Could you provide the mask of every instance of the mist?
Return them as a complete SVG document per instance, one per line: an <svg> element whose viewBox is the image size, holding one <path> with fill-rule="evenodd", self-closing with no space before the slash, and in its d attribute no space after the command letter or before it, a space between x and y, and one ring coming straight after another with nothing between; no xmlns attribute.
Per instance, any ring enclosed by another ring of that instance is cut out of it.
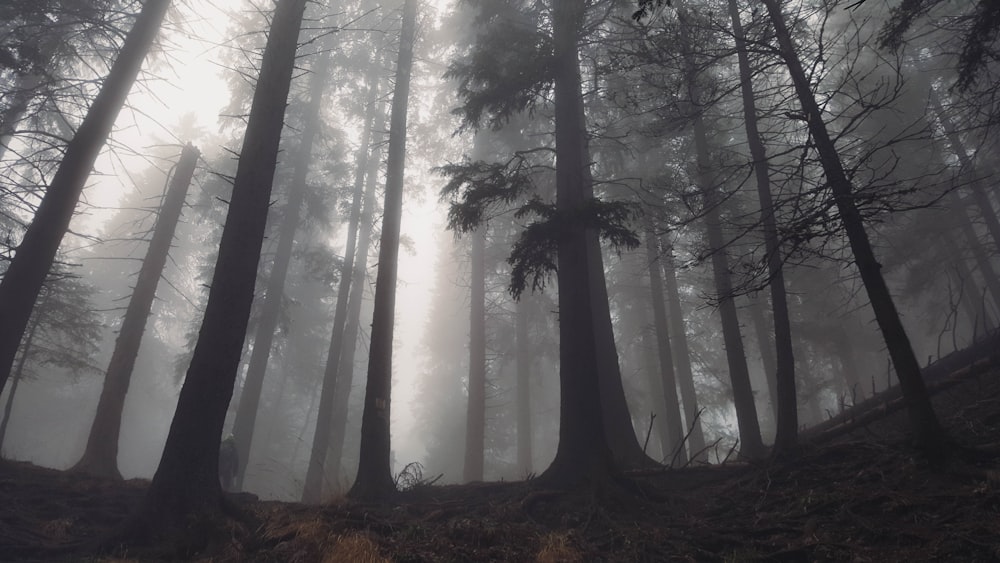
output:
<svg viewBox="0 0 1000 563"><path fill-rule="evenodd" d="M80 477L149 484L136 521L165 530L194 509L179 501L167 510L156 500L171 497L323 504L340 499L384 503L415 487L518 482L575 491L639 476L760 466L796 457L884 405L916 453L941 464L960 433L933 399L941 380L965 366L993 366L1000 308L1000 228L996 188L996 45L969 23L997 15L985 1L961 7L938 1L911 15L896 2L570 1L370 1L104 0L88 4L50 0L0 7L0 306L1 457Z"/></svg>

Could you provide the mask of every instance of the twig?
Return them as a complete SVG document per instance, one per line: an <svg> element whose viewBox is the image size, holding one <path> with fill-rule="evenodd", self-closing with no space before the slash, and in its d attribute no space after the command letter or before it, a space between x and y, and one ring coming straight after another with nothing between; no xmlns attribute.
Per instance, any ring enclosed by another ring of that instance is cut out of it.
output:
<svg viewBox="0 0 1000 563"><path fill-rule="evenodd" d="M650 419L649 424L645 438L643 446L643 453L646 453L648 444L650 438L654 420L656 415L655 413L651 412L650 415Z"/></svg>

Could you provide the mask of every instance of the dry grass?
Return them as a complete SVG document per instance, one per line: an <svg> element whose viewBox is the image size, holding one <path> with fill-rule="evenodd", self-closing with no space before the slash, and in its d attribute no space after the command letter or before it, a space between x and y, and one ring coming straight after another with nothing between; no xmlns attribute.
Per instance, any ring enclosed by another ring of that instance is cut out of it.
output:
<svg viewBox="0 0 1000 563"><path fill-rule="evenodd" d="M388 563L392 560L380 555L378 545L370 538L364 535L356 534L337 536L331 546L324 550L322 563Z"/></svg>
<svg viewBox="0 0 1000 563"><path fill-rule="evenodd" d="M572 546L570 540L569 533L550 533L541 538L541 548L535 560L539 563L574 563L584 561L582 553Z"/></svg>

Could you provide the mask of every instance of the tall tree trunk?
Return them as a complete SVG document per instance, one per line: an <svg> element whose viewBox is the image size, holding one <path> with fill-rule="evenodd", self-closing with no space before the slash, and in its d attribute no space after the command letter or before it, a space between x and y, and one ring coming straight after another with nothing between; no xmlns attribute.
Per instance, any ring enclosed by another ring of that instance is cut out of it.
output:
<svg viewBox="0 0 1000 563"><path fill-rule="evenodd" d="M657 357L657 345L653 328L647 318L636 318L633 323L641 332L640 343L641 349L641 369L648 375L649 388L651 396L651 416L655 416L655 420L651 421L656 430L660 447L660 455L657 459L664 463L669 463L672 450L670 430L665 417L666 407L663 398L663 384ZM646 309L635 311L636 317L646 317ZM648 307L648 300L644 299L640 301L642 307ZM647 446L645 451L649 451Z"/></svg>
<svg viewBox="0 0 1000 563"><path fill-rule="evenodd" d="M684 318L674 264L672 245L662 244L663 252L659 261L662 265L664 272L668 309L668 319L673 337L671 338L672 354L674 361L683 404L687 429L689 433L688 442L691 459L703 460L707 458L705 451L706 445L701 421L698 415L699 407L690 360L690 353L687 340Z"/></svg>
<svg viewBox="0 0 1000 563"><path fill-rule="evenodd" d="M361 319L361 314L368 270L368 257L377 206L375 191L378 183L378 169L380 165L379 151L384 133L380 131L373 144L373 151L369 161L368 184L366 188L358 238L358 243L343 340L345 345L341 350L339 358L337 384L334 390L334 400L331 421L331 436L326 465L328 482L335 484L340 482L343 452L349 412L349 399L352 388L355 368L355 356Z"/></svg>
<svg viewBox="0 0 1000 563"><path fill-rule="evenodd" d="M858 402L866 397L866 393L860 377L860 372L850 340L850 336L842 324L838 324L833 330L833 334L830 335L834 345L841 369L841 373L851 392L852 396L855 395Z"/></svg>
<svg viewBox="0 0 1000 563"><path fill-rule="evenodd" d="M234 384L253 299L254 286L265 230L284 114L296 53L298 36L307 0L279 0L274 12L237 168L229 210L220 243L218 256L201 329L170 427L160 462L138 512L129 522L124 534L144 536L174 533L188 528L191 521L210 521L221 513L223 498L218 473L218 462L222 430L228 405L232 397Z"/></svg>
<svg viewBox="0 0 1000 563"><path fill-rule="evenodd" d="M950 204L959 224L960 229L971 252L988 291L993 300L994 306L1000 309L1000 279L994 269L989 254L981 241L971 220L968 215L967 207L959 194L952 191L949 195Z"/></svg>
<svg viewBox="0 0 1000 563"><path fill-rule="evenodd" d="M971 160L951 118L944 110L939 97L932 88L929 93L931 104L943 128L954 153L962 167L970 174L975 175L975 166ZM991 236L995 248L1000 249L1000 221L994 208L980 179L974 178L969 185L976 204Z"/></svg>
<svg viewBox="0 0 1000 563"><path fill-rule="evenodd" d="M554 461L539 479L561 486L598 485L610 477L615 467L605 428L600 369L608 362L606 349L598 352L598 324L606 320L594 314L595 301L594 270L600 263L599 252L596 263L587 237L596 237L579 218L592 193L586 156L586 137L577 42L584 17L584 5L573 0L553 0L552 7L554 61L557 213L562 217L563 227L557 243L557 272L560 348L560 416L559 439Z"/></svg>
<svg viewBox="0 0 1000 563"><path fill-rule="evenodd" d="M668 325L663 286L662 269L659 263L660 251L653 229L650 225L646 231L645 239L653 314L659 363L660 389L662 396L667 434L665 438L661 436L664 457L669 464L675 458L683 464L688 460L683 441L686 431L682 422Z"/></svg>
<svg viewBox="0 0 1000 563"><path fill-rule="evenodd" d="M417 0L405 0L404 5L391 113L383 219L380 243L366 390L363 409L358 475L348 495L358 499L382 499L395 492L390 456L390 406L394 320L400 226L401 221L407 123L407 111L417 11Z"/></svg>
<svg viewBox="0 0 1000 563"><path fill-rule="evenodd" d="M329 445L332 415L339 378L346 376L339 368L339 361L345 346L354 348L356 338L345 341L344 334L347 321L349 296L355 291L354 271L359 261L362 273L367 260L367 241L362 241L365 251L363 255L357 252L357 234L365 192L365 178L378 172L369 170L369 161L372 151L372 132L378 111L378 75L373 71L368 78L369 82L366 105L367 111L362 139L355 160L355 181L352 194L352 204L349 215L347 238L339 281L332 334L326 360L317 415L317 420L303 492L302 501L309 503L321 502L324 472ZM351 391L348 385L346 393Z"/></svg>
<svg viewBox="0 0 1000 563"><path fill-rule="evenodd" d="M101 394L84 453L71 470L98 477L122 479L117 462L121 422L126 397L135 363L160 278L163 272L175 231L200 153L194 146L188 144L183 148L161 206L152 237L124 316L106 374Z"/></svg>
<svg viewBox="0 0 1000 563"><path fill-rule="evenodd" d="M946 234L942 239L950 254L955 257L954 267L960 279L961 289L961 304L969 318L972 330L975 335L980 335L979 329L983 328L983 333L995 329L995 323L983 300L983 293L977 285L972 273L967 264L963 252L955 241L953 237Z"/></svg>
<svg viewBox="0 0 1000 563"><path fill-rule="evenodd" d="M704 197L706 231L711 253L714 280L719 301L719 308L741 444L740 454L749 458L761 458L766 452L761 437L755 404L733 292L731 275L722 226L719 193L710 172L710 152L702 106L696 66L691 48L691 42L686 33L687 18L680 12L686 81L688 85L689 97L694 110L693 123L697 165L696 182Z"/></svg>
<svg viewBox="0 0 1000 563"><path fill-rule="evenodd" d="M241 490L252 453L252 441L266 372L280 313L295 236L299 223L300 212L307 188L307 179L312 159L312 150L315 139L319 132L323 93L329 77L330 57L329 52L321 52L312 73L310 83L309 104L305 112L304 122L299 145L295 151L293 175L288 193L288 199L283 211L274 259L268 281L264 302L256 328L252 351L233 426L236 448L243 461L238 468L235 484L237 490Z"/></svg>
<svg viewBox="0 0 1000 563"><path fill-rule="evenodd" d="M646 455L638 441L625 395L615 338L600 241L598 234L595 229L587 229L585 234L587 239L588 276L590 280L591 302L595 342L597 347L598 377L603 414L603 422L610 449L615 462L621 466L634 468L655 466L656 462ZM581 140L582 152L581 161L585 163L582 174L584 201L595 199L594 183L590 166L589 137L587 133L587 124L582 97L578 96L580 100L577 105L582 136Z"/></svg>
<svg viewBox="0 0 1000 563"><path fill-rule="evenodd" d="M765 316L764 306L766 302L764 296L756 295L748 298L746 309L749 313L759 349L768 391L769 402L773 419L777 421L777 397L776 362L773 335Z"/></svg>
<svg viewBox="0 0 1000 563"><path fill-rule="evenodd" d="M919 447L934 461L944 456L945 434L938 421L921 375L920 368L881 271L881 265L876 258L861 216L852 196L853 187L844 170L837 150L827 131L822 112L811 90L809 81L799 59L788 30L778 0L762 0L768 10L782 54L817 150L828 183L833 193L834 199L857 266L900 382L915 440Z"/></svg>
<svg viewBox="0 0 1000 563"><path fill-rule="evenodd" d="M171 0L147 0L123 43L121 50L87 114L66 150L62 161L0 283L0 368L0 392L5 385L10 373L16 353L41 287L52 264L61 241L69 226L72 216L92 167L140 70L143 61L159 29Z"/></svg>
<svg viewBox="0 0 1000 563"><path fill-rule="evenodd" d="M532 364L530 338L529 314L530 308L524 304L527 297L523 297L516 305L515 319L516 357L516 400L517 464L520 475L527 477L533 472L532 451L532 432L531 417L530 384L532 378L531 369Z"/></svg>
<svg viewBox="0 0 1000 563"><path fill-rule="evenodd" d="M32 318L22 347L20 351L12 378L2 419L0 422L0 455L2 455L2 447L5 440L7 430L13 407L15 395L22 379L24 375L24 368L27 360L32 352L35 336L41 322L42 316L36 313ZM43 303L40 303L40 310Z"/></svg>
<svg viewBox="0 0 1000 563"><path fill-rule="evenodd" d="M486 346L485 323L486 306L485 299L485 228L481 227L472 234L471 263L470 335L469 340L469 352L470 356L465 451L464 482L482 481L484 473L484 453L486 410L485 388L486 384Z"/></svg>
<svg viewBox="0 0 1000 563"><path fill-rule="evenodd" d="M775 336L775 367L776 395L771 395L777 410L774 450L776 454L795 445L797 441L798 425L796 388L792 339L785 285L782 267L783 262L776 223L774 206L770 186L769 171L766 150L759 134L749 58L736 0L728 0L737 50L743 107L748 144L752 158L761 210L761 216L770 281L769 285Z"/></svg>

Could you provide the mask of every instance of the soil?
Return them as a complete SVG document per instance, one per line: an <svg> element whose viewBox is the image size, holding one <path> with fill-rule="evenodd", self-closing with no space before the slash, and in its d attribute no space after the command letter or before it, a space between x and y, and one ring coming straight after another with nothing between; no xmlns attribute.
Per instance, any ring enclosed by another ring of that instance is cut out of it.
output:
<svg viewBox="0 0 1000 563"><path fill-rule="evenodd" d="M274 562L457 561L872 561L1000 561L1000 459L997 438L1000 434L1000 368L983 366L960 373L960 381L936 388L935 407L958 446L945 467L930 466L907 444L902 411L862 419L864 424L845 422L832 438L811 441L780 461L687 467L629 475L638 489L574 494L542 489L534 481L440 486L429 485L418 478L391 504L363 504L340 499L319 507L234 497L248 518L229 522L229 530L197 554L179 554L161 546L101 555L93 547L119 527L142 497L148 481L118 482L88 478L17 462L0 462L0 561L164 561L169 560Z"/></svg>

